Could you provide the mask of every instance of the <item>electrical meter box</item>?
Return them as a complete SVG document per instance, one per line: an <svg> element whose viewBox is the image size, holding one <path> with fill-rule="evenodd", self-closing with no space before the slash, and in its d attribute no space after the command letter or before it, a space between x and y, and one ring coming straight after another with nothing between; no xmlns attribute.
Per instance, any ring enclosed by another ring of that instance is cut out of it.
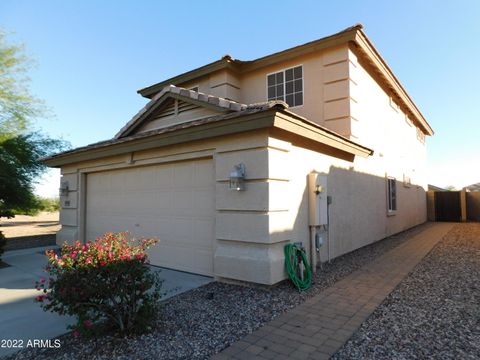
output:
<svg viewBox="0 0 480 360"><path fill-rule="evenodd" d="M309 205L309 226L320 226L328 224L328 207L327 184L327 175L315 172L311 172L313 173L308 174L308 183Z"/></svg>

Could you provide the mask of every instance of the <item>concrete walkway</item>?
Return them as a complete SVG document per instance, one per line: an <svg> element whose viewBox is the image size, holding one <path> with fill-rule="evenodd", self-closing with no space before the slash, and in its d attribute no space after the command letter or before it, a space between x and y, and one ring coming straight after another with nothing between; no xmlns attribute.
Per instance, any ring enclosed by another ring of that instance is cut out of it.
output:
<svg viewBox="0 0 480 360"><path fill-rule="evenodd" d="M288 312L279 316L272 321L213 357L215 359L328 359L344 344L402 280L446 234L455 225L450 223L436 223L390 251L341 280L329 288Z"/></svg>
<svg viewBox="0 0 480 360"><path fill-rule="evenodd" d="M47 275L43 270L47 262L45 250L57 247L39 247L5 252L1 259L11 266L0 269L0 340L23 340L23 349L27 346L28 340L47 340L63 334L67 332L67 325L76 323L73 317L63 317L51 312L45 312L33 299L40 294L34 287L34 282ZM163 298L164 300L175 295L198 287L212 281L214 278L167 269L152 267L156 271L160 271L160 277L163 281L162 290L168 292ZM0 347L0 358L17 351L22 348Z"/></svg>
<svg viewBox="0 0 480 360"><path fill-rule="evenodd" d="M67 325L75 323L73 319L68 317L62 317L56 314L43 311L39 304L34 302L34 298L40 294L34 287L34 282L47 275L43 270L48 260L43 254L48 247L9 251L5 252L1 259L11 266L0 270L0 340L23 340L23 349L27 346L27 341L37 339L44 340L53 338L67 332ZM0 357L4 356L22 349L22 348L0 347Z"/></svg>

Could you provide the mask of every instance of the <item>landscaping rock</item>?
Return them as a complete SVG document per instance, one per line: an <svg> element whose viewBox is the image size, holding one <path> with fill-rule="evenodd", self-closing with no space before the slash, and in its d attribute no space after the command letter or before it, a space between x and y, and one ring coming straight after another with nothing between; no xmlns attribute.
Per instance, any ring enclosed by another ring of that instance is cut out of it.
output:
<svg viewBox="0 0 480 360"><path fill-rule="evenodd" d="M430 225L426 224L403 233L375 243L338 258L323 266L314 277L312 288L306 292L300 293L287 281L269 289L258 287L248 287L214 282L168 299L164 304L163 315L150 334L121 338L107 336L95 340L74 338L69 334L60 337L62 347L58 349L39 350L35 349L27 349L11 356L6 359L109 359L205 359L227 347L284 312L312 297L342 278L381 255L399 245L409 238Z"/></svg>
<svg viewBox="0 0 480 360"><path fill-rule="evenodd" d="M334 359L480 359L480 223L458 224L423 260L408 277L403 280L400 284L362 325L355 335L334 355Z"/></svg>

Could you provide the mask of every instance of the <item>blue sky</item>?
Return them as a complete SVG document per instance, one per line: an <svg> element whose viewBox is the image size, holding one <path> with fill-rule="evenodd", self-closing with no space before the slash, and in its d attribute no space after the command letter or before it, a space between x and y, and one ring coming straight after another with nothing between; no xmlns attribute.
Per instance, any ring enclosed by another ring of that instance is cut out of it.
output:
<svg viewBox="0 0 480 360"><path fill-rule="evenodd" d="M31 72L32 92L50 107L54 116L38 120L38 126L53 137L63 137L76 147L112 137L146 102L135 90L216 60L226 53L243 60L253 59L328 35L360 22L368 35L435 130L435 137L428 139L429 182L440 186L453 185L460 187L480 180L480 169L478 165L480 128L478 111L480 74L478 63L480 56L480 1L280 1L181 1L43 1L1 0L0 5L0 27L12 34L9 41L26 43L27 53L38 63ZM58 176L54 173L37 188L42 195L56 195Z"/></svg>

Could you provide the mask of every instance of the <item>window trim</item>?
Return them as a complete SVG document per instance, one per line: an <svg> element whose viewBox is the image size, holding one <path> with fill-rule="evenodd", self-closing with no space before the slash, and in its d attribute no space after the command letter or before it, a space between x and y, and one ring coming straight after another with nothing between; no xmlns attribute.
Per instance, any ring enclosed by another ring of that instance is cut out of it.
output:
<svg viewBox="0 0 480 360"><path fill-rule="evenodd" d="M285 99L286 90L285 71L291 69L293 69L297 67L301 67L302 69L302 105L293 106L289 106L290 110L292 108L300 108L304 106L305 104L305 95L304 97L305 91L304 92L305 82L305 76L304 67L303 63L299 63L301 64L298 64L283 68L266 74L265 77L265 97L266 101L270 101L268 99L268 76L279 73L279 72L283 72L283 79L284 77L283 85L283 89L284 97ZM282 100L285 102L286 104L286 100Z"/></svg>
<svg viewBox="0 0 480 360"><path fill-rule="evenodd" d="M188 90L190 90L194 91L199 92L199 85L195 85L188 88ZM194 88L197 88L197 90L194 90Z"/></svg>
<svg viewBox="0 0 480 360"><path fill-rule="evenodd" d="M395 177L391 176L386 176L386 198L387 212L387 216L391 216L396 214L398 210L398 197L397 184L397 180ZM392 202L390 196L391 195L390 190L390 181L392 181L392 179L395 183L395 207L394 209L390 207L390 203Z"/></svg>

